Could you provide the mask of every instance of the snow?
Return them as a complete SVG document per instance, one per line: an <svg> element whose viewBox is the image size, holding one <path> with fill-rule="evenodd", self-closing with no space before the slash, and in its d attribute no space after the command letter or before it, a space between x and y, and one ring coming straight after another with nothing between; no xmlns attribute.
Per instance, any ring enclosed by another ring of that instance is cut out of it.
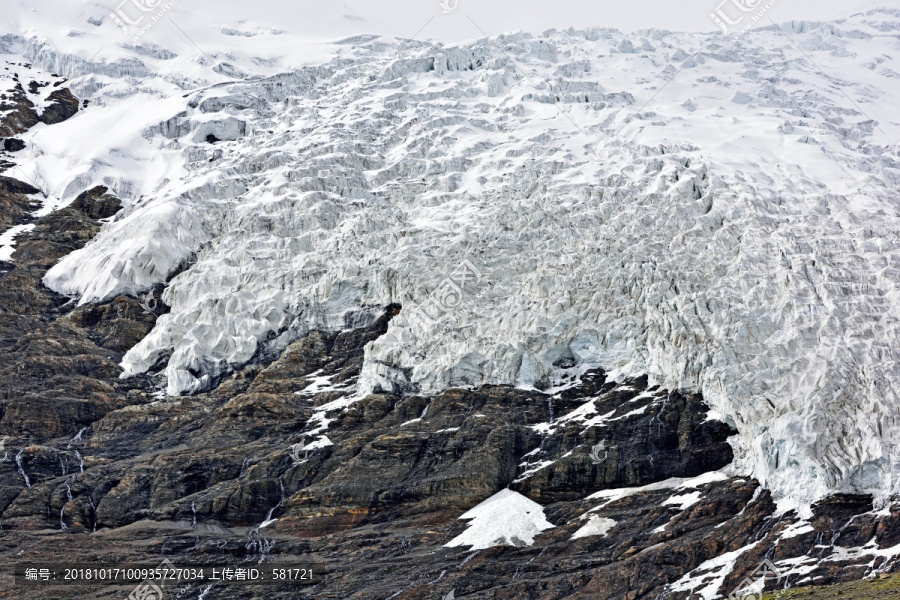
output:
<svg viewBox="0 0 900 600"><path fill-rule="evenodd" d="M529 478L534 474L543 469L557 462L556 460L546 460L533 464L535 465L531 466L518 477L513 481L516 483L523 481ZM523 463L527 465L529 463Z"/></svg>
<svg viewBox="0 0 900 600"><path fill-rule="evenodd" d="M591 510L592 512L616 501L640 493L672 489L690 489L718 481L728 479L728 475L720 471L712 471L693 478L671 478L642 486L601 490L587 496L586 500L603 499L607 501ZM675 496L669 499L680 498L673 503L681 504L689 499L693 499L687 506L697 501L700 496L700 492L692 492L692 493L680 496ZM667 501L662 504L670 503Z"/></svg>
<svg viewBox="0 0 900 600"><path fill-rule="evenodd" d="M809 522L801 519L800 521L793 523L781 533L778 539L779 540L789 539L807 533L814 531L814 527Z"/></svg>
<svg viewBox="0 0 900 600"><path fill-rule="evenodd" d="M307 376L307 378L312 378L312 383L302 390L293 393L297 395L314 395L319 393L339 391L344 392L349 388L344 384L334 385L331 380L335 375L327 375L323 376L317 375L322 371L320 370Z"/></svg>
<svg viewBox="0 0 900 600"><path fill-rule="evenodd" d="M892 570L900 553L900 544L890 547L880 548L877 539L873 537L866 544L856 547L845 547L837 545L823 546L818 547L822 549L827 548L829 552L825 557L803 556L780 560L776 564L780 576L793 578L792 586L800 585L813 581L812 577L803 577L821 568L821 561L848 563L856 564L859 568L866 567L864 577L872 578L882 573ZM798 523L794 525L804 527L804 524ZM880 562L879 567L874 566ZM869 561L864 562L867 557Z"/></svg>
<svg viewBox="0 0 900 600"><path fill-rule="evenodd" d="M586 499L590 500L597 499L603 499L607 501L603 504L591 510L596 510L605 506L611 503L636 494L641 493L669 489L675 488L681 483L681 479L677 478L672 478L666 480L649 484L642 486L627 488L620 488L601 490L590 495Z"/></svg>
<svg viewBox="0 0 900 600"><path fill-rule="evenodd" d="M603 397L589 397L581 405L551 422L540 423L529 426L533 430L547 434L553 433L559 427L570 422L578 422L584 425L585 430L591 427L599 427L635 415L644 413L650 404L627 412L617 417L613 417L618 408L612 410L601 415L597 414L596 402ZM631 402L655 396L657 393L643 392L627 402ZM632 390L630 386L616 387L616 392Z"/></svg>
<svg viewBox="0 0 900 600"><path fill-rule="evenodd" d="M724 596L718 592L725 579L732 571L739 556L755 547L760 542L753 543L734 551L726 553L704 562L672 584L667 587L668 591L690 591L691 595L696 594L704 600L713 600Z"/></svg>
<svg viewBox="0 0 900 600"><path fill-rule="evenodd" d="M758 485L754 491L754 493L751 498L731 520L736 520L742 517L750 506L752 506L760 497L763 494L764 488ZM720 528L726 525L729 521L723 521L723 522L715 526L715 528Z"/></svg>
<svg viewBox="0 0 900 600"><path fill-rule="evenodd" d="M15 250L15 237L23 233L33 230L35 226L34 224L25 224L12 227L0 234L0 261L12 262L11 257Z"/></svg>
<svg viewBox="0 0 900 600"><path fill-rule="evenodd" d="M663 505L676 505L680 510L684 510L689 507L697 503L700 499L702 495L700 491L696 491L686 494L673 496L662 502Z"/></svg>
<svg viewBox="0 0 900 600"><path fill-rule="evenodd" d="M811 578L803 577L819 568L819 561L817 557L809 556L801 556L793 558L780 560L777 564L778 573L784 577L796 576L792 582L795 587L811 581Z"/></svg>
<svg viewBox="0 0 900 600"><path fill-rule="evenodd" d="M329 424L335 420L327 417L328 411L340 409L346 409L350 403L342 403L336 406L328 406L340 401L334 401L317 409L307 422L307 426L313 428L303 433L314 436L328 429Z"/></svg>
<svg viewBox="0 0 900 600"><path fill-rule="evenodd" d="M122 361L126 376L140 375L170 353L166 372L169 395L196 393L253 357L273 337L282 345L314 328L340 331L365 307L403 304L386 335L368 346L358 390L418 388L421 394L491 383L532 386L559 373L553 363L564 357L625 376L648 373L653 385L700 390L716 415L736 426L736 470L764 482L781 505L804 505L835 490L882 495L900 492L900 393L895 383L900 372L900 216L895 200L900 163L891 152L900 136L896 118L898 10L870 11L833 24L838 36L803 57L790 42L814 46L820 36L809 22L757 28L737 39L717 35L570 29L537 36L521 33L454 46L384 37L337 41L329 24L317 40L274 29L263 17L241 20L231 2L217 12L218 23L202 22L203 8L177 1L163 19L129 48L104 7L53 2L69 28L47 28L25 0L11 0L3 27L18 36L4 51L20 54L38 69L61 74L90 107L62 124L35 128L23 137L30 149L12 160L48 194L44 210L58 209L91 185L106 184L126 205L89 245L62 259L44 278L48 287L89 304L167 284L162 300L172 308ZM429 323L413 323L409 311L440 293L455 303ZM467 260L484 275L447 297L450 277Z"/></svg>
<svg viewBox="0 0 900 600"><path fill-rule="evenodd" d="M327 447L333 445L333 444L328 437L323 435L314 441L309 444L303 446L302 450L313 450L322 448Z"/></svg>
<svg viewBox="0 0 900 600"><path fill-rule="evenodd" d="M585 537L594 536L606 536L611 529L618 523L614 519L600 517L596 515L591 515L585 525L575 532L571 538L573 540Z"/></svg>
<svg viewBox="0 0 900 600"><path fill-rule="evenodd" d="M876 558L894 559L900 555L900 544L885 548L878 548L877 538L873 538L864 545L859 547L848 548L836 545L831 547L832 551L829 555L822 559L826 561L844 562L862 558L867 556L871 556ZM868 565L874 569L874 558ZM883 564L881 570L887 570L887 565Z"/></svg>
<svg viewBox="0 0 900 600"><path fill-rule="evenodd" d="M427 414L428 409L430 405L429 403L423 410L421 414L418 418L412 419L402 423L400 426L402 427L410 424L422 422Z"/></svg>
<svg viewBox="0 0 900 600"><path fill-rule="evenodd" d="M469 521L468 528L461 534L446 544L447 547L470 546L473 551L500 545L515 546L533 545L535 536L541 532L555 527L544 516L543 508L539 504L512 490L504 489L480 503L458 518Z"/></svg>
<svg viewBox="0 0 900 600"><path fill-rule="evenodd" d="M711 483L723 481L730 477L722 471L709 471L698 476L686 479L675 487L678 489L687 489L697 487Z"/></svg>

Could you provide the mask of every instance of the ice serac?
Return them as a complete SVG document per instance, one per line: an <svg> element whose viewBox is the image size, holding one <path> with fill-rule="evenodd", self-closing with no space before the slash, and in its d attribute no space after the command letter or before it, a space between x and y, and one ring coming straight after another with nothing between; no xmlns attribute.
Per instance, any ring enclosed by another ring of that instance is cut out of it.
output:
<svg viewBox="0 0 900 600"><path fill-rule="evenodd" d="M92 243L62 260L44 279L48 286L88 303L166 283L163 301L172 309L123 360L128 375L165 365L170 395L208 389L225 372L313 328L341 329L361 311L398 302L404 310L367 352L360 383L368 389L438 391L447 387L499 383L545 387L560 367L599 365L626 374L646 373L668 388L699 388L716 413L738 429L736 468L763 480L783 502L808 502L831 491L900 493L900 399L897 391L900 305L900 218L896 203L900 166L892 120L900 68L891 60L900 39L900 11L882 9L834 24L827 45L805 28L755 30L738 39L656 31L627 35L611 30L568 30L540 38L518 33L453 49L423 42L361 38L328 63L274 76L214 84L158 104L159 121L132 134L159 149L157 162L96 164L86 176L106 182L131 204ZM179 168L129 184L129 166L147 172L165 160ZM95 110L112 110L128 96L118 87ZM784 34L792 36L819 65L806 61ZM864 114L846 95L866 97ZM435 297L455 306L435 312ZM435 319L413 318L419 306ZM680 69L677 85L660 87Z"/></svg>

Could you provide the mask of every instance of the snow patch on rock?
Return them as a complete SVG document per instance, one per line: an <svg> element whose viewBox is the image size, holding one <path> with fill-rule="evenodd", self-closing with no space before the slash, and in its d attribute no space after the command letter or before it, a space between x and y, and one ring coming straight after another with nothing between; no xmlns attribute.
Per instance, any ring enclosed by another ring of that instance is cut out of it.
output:
<svg viewBox="0 0 900 600"><path fill-rule="evenodd" d="M541 532L555 527L544 516L543 507L515 491L504 489L480 503L458 518L470 521L467 530L446 544L447 547L470 546L473 551L501 545L519 547L533 545L535 536Z"/></svg>
<svg viewBox="0 0 900 600"><path fill-rule="evenodd" d="M587 523L575 532L571 538L573 540L585 537L594 536L606 536L611 529L617 524L617 521L609 518L600 517L596 515L590 515Z"/></svg>

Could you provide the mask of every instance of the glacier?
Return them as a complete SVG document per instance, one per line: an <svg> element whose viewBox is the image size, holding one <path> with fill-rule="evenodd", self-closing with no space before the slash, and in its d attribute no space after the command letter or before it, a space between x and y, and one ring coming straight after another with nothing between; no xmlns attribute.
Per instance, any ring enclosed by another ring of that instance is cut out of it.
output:
<svg viewBox="0 0 900 600"><path fill-rule="evenodd" d="M310 64L286 70L271 62L214 52L218 65L179 60L146 45L136 56L99 63L23 36L8 47L44 69L62 72L91 107L64 123L25 135L31 151L20 163L60 206L91 185L108 185L127 205L91 243L61 260L44 278L47 286L87 304L164 287L162 299L171 309L121 362L127 377L164 367L168 395L196 393L261 354L276 352L309 330L357 327L391 302L404 306L386 334L368 347L359 389L434 394L448 387L503 383L546 390L562 372L598 365L618 375L648 373L655 384L701 390L714 413L736 427L734 471L759 478L786 505L806 504L836 490L886 495L900 492L900 426L898 338L900 130L894 101L900 89L900 11L883 8L830 24L790 23L756 29L741 37L653 30L630 33L600 28L509 34L455 46L368 35L322 45Z"/></svg>

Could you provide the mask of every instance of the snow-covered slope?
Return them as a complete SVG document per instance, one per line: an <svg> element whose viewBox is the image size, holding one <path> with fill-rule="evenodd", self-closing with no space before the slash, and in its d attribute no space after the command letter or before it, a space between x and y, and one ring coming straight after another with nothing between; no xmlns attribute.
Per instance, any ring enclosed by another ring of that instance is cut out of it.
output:
<svg viewBox="0 0 900 600"><path fill-rule="evenodd" d="M280 348L310 327L342 328L393 301L405 309L368 353L361 387L436 391L448 386L503 382L543 387L563 369L599 365L625 373L649 372L660 383L701 389L717 414L737 426L737 469L760 478L781 498L806 502L834 490L900 492L898 341L900 125L895 106L900 82L900 11L882 9L833 24L791 23L730 37L650 31L634 34L598 29L511 35L455 47L369 36L315 46L316 64L283 72L284 63L214 52L215 70L146 48L139 62L81 62L33 40L11 40L8 45L43 67L73 77L72 89L92 99L89 109L52 129L37 128L26 136L30 154L19 163L60 204L94 183L108 185L128 206L91 244L61 261L45 278L51 288L93 303L167 282L163 300L173 308L123 361L128 374L138 374L165 360L169 394L195 392L263 350Z"/></svg>

